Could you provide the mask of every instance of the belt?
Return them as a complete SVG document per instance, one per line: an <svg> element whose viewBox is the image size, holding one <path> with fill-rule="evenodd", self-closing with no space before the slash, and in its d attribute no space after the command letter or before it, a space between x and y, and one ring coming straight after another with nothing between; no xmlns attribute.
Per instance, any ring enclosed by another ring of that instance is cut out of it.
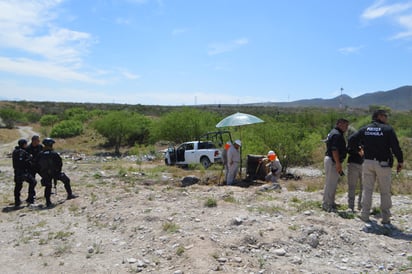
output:
<svg viewBox="0 0 412 274"><path fill-rule="evenodd" d="M380 160L376 158L365 158L365 160L368 160L381 162L383 160Z"/></svg>

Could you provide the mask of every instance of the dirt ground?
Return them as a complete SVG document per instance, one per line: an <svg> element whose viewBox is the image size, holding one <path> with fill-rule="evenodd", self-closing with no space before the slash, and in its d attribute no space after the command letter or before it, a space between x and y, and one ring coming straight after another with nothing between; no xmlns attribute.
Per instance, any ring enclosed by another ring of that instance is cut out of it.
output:
<svg viewBox="0 0 412 274"><path fill-rule="evenodd" d="M198 171L189 171L166 168L161 159L151 162L137 162L132 158L120 159L82 155L64 155L64 170L71 179L74 191L79 197L73 200L65 200L66 194L61 181L57 187L57 194L51 196L55 206L51 208L44 208L43 188L38 183L36 205L14 209L13 204L13 171L8 153L12 151L14 144L0 144L0 190L2 211L0 215L0 273L232 273L412 273L412 200L410 196L398 195L393 197L392 221L396 228L387 231L380 225L379 214L373 216L374 224L372 228L368 228L354 215L343 210L337 213L327 213L319 209L322 192L289 191L291 181L281 181L282 191L261 191L261 186L254 185L247 188L222 186L211 184L219 174L216 170ZM199 177L202 181L187 187L180 186L182 177L191 175ZM337 203L346 204L346 194L340 194L337 198ZM314 177L301 177L305 183L310 184ZM374 206L379 206L379 194L374 195ZM25 183L21 198L26 199L27 187ZM20 134L30 136L30 129L25 129Z"/></svg>

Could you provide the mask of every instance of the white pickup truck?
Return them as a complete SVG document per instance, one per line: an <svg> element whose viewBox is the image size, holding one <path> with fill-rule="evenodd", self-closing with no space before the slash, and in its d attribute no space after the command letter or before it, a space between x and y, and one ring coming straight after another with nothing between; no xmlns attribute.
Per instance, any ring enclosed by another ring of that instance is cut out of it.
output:
<svg viewBox="0 0 412 274"><path fill-rule="evenodd" d="M222 148L217 148L213 142L209 141L192 141L183 143L176 147L171 146L166 150L165 155L165 164L170 165L187 166L190 164L201 164L204 168L208 168L212 163L222 162Z"/></svg>

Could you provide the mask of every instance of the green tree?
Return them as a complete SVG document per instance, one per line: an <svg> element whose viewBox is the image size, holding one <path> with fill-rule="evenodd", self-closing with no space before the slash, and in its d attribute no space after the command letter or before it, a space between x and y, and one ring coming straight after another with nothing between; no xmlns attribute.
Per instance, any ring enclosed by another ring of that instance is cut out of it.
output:
<svg viewBox="0 0 412 274"><path fill-rule="evenodd" d="M24 117L22 113L17 111L16 109L10 107L7 107L0 109L0 117L2 118L3 122L7 128L13 128L16 122L21 121Z"/></svg>
<svg viewBox="0 0 412 274"><path fill-rule="evenodd" d="M191 140L200 136L209 131L216 129L215 126L219 120L219 116L217 114L188 107L185 107L180 109L170 112L161 117L154 125L152 129L153 133L153 137L157 140L166 140L179 143Z"/></svg>
<svg viewBox="0 0 412 274"><path fill-rule="evenodd" d="M120 155L120 146L124 143L135 143L133 142L141 143L148 142L149 136L150 120L144 116L133 112L123 111L111 111L104 116L94 122L93 126L102 136L106 137L110 144L115 146L115 154Z"/></svg>
<svg viewBox="0 0 412 274"><path fill-rule="evenodd" d="M53 127L59 120L59 119L57 115L47 114L45 115L43 115L40 119L40 125L44 127L49 126Z"/></svg>
<svg viewBox="0 0 412 274"><path fill-rule="evenodd" d="M50 132L51 137L57 137L64 138L76 136L80 135L83 131L83 125L81 122L73 120L63 120L57 124L52 128L51 133Z"/></svg>
<svg viewBox="0 0 412 274"><path fill-rule="evenodd" d="M86 122L89 118L89 112L85 109L81 107L75 107L67 109L66 109L63 114L63 119L70 120L77 120L82 122Z"/></svg>

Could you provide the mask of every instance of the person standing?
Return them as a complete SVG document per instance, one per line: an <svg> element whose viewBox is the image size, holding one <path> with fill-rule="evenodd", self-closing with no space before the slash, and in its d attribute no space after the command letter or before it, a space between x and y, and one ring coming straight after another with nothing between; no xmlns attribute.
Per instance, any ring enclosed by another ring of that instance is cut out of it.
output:
<svg viewBox="0 0 412 274"><path fill-rule="evenodd" d="M73 199L78 197L72 193L70 182L70 178L66 174L61 171L63 165L62 160L59 154L53 150L53 145L55 142L52 138L47 138L42 141L44 148L42 152L41 151L36 159L36 163L39 173L42 178L40 183L46 188L44 193L46 201L46 206L51 207L52 205L50 195L51 197L52 183L52 179L63 181L65 189L67 193L67 200Z"/></svg>
<svg viewBox="0 0 412 274"><path fill-rule="evenodd" d="M362 208L361 204L362 198L362 166L364 159L364 154L363 147L359 144L353 144L353 147L348 145L347 149L349 157L347 163L348 172L347 176L348 184L348 208L354 213L355 200L356 196L356 189L359 181L359 191L357 207L358 211ZM352 142L350 142L352 136L350 136L348 140L348 144Z"/></svg>
<svg viewBox="0 0 412 274"><path fill-rule="evenodd" d="M15 207L19 207L21 204L20 196L21 190L23 186L23 182L25 181L29 183L28 193L28 197L26 200L29 204L33 204L35 195L36 195L35 191L35 187L37 183L35 179L30 172L32 163L32 159L29 153L25 150L27 146L27 140L23 139L20 139L12 154L12 161L14 172L14 180L15 184L14 193Z"/></svg>
<svg viewBox="0 0 412 274"><path fill-rule="evenodd" d="M229 141L225 143L224 148L222 152L222 160L223 168L225 172L225 182L227 182L227 178L229 167L228 169L228 165L227 154L229 149L231 145L231 142Z"/></svg>
<svg viewBox="0 0 412 274"><path fill-rule="evenodd" d="M391 214L390 209L392 205L391 196L391 181L393 162L393 155L395 155L397 162L396 172L401 172L403 164L403 153L400 147L397 136L394 130L388 123L388 116L385 110L380 109L375 111L372 116L372 122L361 129L352 135L349 145L353 146L359 143L363 146L365 159L363 165L363 186L361 220L366 222L370 222L369 216L372 204L372 198L375 180L377 181L380 189L380 206L382 218L381 223L385 226L391 226L390 221Z"/></svg>
<svg viewBox="0 0 412 274"><path fill-rule="evenodd" d="M42 150L43 150L43 146L40 143L40 137L37 135L33 135L31 139L31 143L26 147L26 151L30 154L33 160L33 162L35 162L37 157ZM30 171L31 175L35 178L35 176L37 172L34 166L33 166Z"/></svg>
<svg viewBox="0 0 412 274"><path fill-rule="evenodd" d="M328 212L335 212L337 208L336 209L335 197L337 186L339 179L339 175L344 175L342 165L346 157L346 142L343 134L347 131L349 123L346 119L341 118L337 120L335 127L329 132L326 141L326 151L324 160L325 174L325 185L324 189L322 209Z"/></svg>
<svg viewBox="0 0 412 274"><path fill-rule="evenodd" d="M227 181L226 179L227 185L233 185L239 168L240 158L240 152L239 150L241 146L241 141L239 140L235 140L233 145L228 149L227 156L228 168Z"/></svg>

